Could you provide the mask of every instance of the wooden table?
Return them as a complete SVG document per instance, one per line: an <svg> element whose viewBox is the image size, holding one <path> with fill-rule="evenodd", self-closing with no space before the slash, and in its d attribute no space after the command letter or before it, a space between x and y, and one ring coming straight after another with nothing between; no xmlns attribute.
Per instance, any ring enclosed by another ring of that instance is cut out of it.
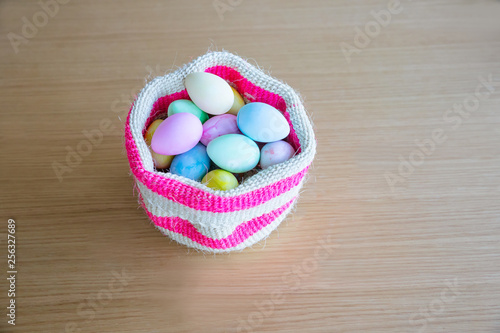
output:
<svg viewBox="0 0 500 333"><path fill-rule="evenodd" d="M8 0L0 2L1 144L1 242L3 280L1 292L1 332L467 332L500 332L500 2L496 1L393 1L312 0L308 1L225 0L141 1L82 0L53 2L45 0L47 15L37 1ZM210 50L228 50L245 57L300 91L315 123L319 151L296 211L266 241L238 254L206 256L174 243L153 229L136 199L123 144L122 126L130 101L149 78L161 75ZM16 326L8 325L7 243L9 218L16 221ZM87 132L99 133L90 149L85 143ZM91 149L74 157L73 151Z"/></svg>

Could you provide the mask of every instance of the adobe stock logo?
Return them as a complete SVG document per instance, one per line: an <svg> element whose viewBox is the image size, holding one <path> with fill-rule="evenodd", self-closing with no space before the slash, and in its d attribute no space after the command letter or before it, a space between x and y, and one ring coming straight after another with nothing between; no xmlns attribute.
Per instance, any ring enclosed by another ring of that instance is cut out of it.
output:
<svg viewBox="0 0 500 333"><path fill-rule="evenodd" d="M244 1L242 0L214 0L212 4L219 17L221 21L224 21L224 13L228 11L232 11Z"/></svg>
<svg viewBox="0 0 500 333"><path fill-rule="evenodd" d="M22 44L26 44L38 34L39 30L47 25L50 19L55 17L59 11L59 5L63 5L69 3L70 0L47 0L46 2L38 1L38 3L41 9L33 15L31 21L24 15L21 19L23 25L21 29L21 35L10 31L7 36L15 53L18 54L19 48Z"/></svg>
<svg viewBox="0 0 500 333"><path fill-rule="evenodd" d="M354 29L355 35L353 41L353 45L343 42L340 43L340 47L348 64L352 63L351 56L354 54L359 54L363 49L367 48L372 41L374 39L380 34L382 29L388 26L391 22L393 16L401 13L403 9L399 0L391 0L387 5L387 9L383 9L377 12L377 11L372 10L370 14L374 20L371 20L366 23L363 30L357 26Z"/></svg>
<svg viewBox="0 0 500 333"><path fill-rule="evenodd" d="M498 88L500 88L500 81L494 79L493 74L489 74L487 77L479 76L477 84L474 91L464 96L463 100L459 103L455 103L442 114L442 119L444 123L440 126L432 129L430 137L419 140L415 140L415 148L408 153L406 158L402 155L398 155L399 163L396 170L392 171L386 171L384 176L392 194L396 193L399 185L404 184L408 181L410 177L418 168L422 167L426 160L436 152L438 147L444 144L448 139L450 134L456 131L461 127L463 123L480 110L483 101L487 101L492 95L498 93Z"/></svg>
<svg viewBox="0 0 500 333"><path fill-rule="evenodd" d="M287 303L287 298L292 294L300 291L303 287L304 281L308 281L311 275L320 270L322 261L336 254L336 249L340 248L340 244L335 244L330 234L318 240L313 253L309 256L305 258L299 263L295 264L282 275L280 287L271 291L267 298L262 301L258 301L254 302L255 310L249 313L246 318L239 318L236 333L249 333L260 332L265 320L271 317L277 310L279 306Z"/></svg>
<svg viewBox="0 0 500 333"><path fill-rule="evenodd" d="M441 290L440 294L435 297L428 305L420 308L418 312L413 313L409 318L409 324L414 327L418 333L423 333L429 324L433 322L439 316L446 312L448 306L451 306L458 296L459 298L466 289L465 285L459 285L457 276L451 281L447 279L444 283L446 287Z"/></svg>

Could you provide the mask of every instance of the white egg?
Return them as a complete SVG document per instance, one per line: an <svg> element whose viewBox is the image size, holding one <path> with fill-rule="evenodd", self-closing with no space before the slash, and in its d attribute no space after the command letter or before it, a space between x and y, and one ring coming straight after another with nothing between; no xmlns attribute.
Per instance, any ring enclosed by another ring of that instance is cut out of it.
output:
<svg viewBox="0 0 500 333"><path fill-rule="evenodd" d="M209 114L216 115L224 114L230 110L233 105L234 99L234 95L230 85L222 78L213 74L204 72L196 72L188 75L185 79L184 83L190 98L199 108Z"/></svg>

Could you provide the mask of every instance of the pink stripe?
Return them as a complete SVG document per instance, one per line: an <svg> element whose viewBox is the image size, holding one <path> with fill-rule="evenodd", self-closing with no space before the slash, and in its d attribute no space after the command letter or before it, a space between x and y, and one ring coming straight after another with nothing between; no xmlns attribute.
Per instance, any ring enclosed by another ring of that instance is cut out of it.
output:
<svg viewBox="0 0 500 333"><path fill-rule="evenodd" d="M291 189L299 184L307 171L308 167L296 174L272 184L245 194L233 197L220 197L175 180L166 178L145 170L130 128L130 111L125 128L126 148L132 172L136 178L154 192L170 200L197 210L214 212L219 213L237 211L252 208L268 201ZM300 150L300 143L291 123L284 99L278 95L267 91L253 84L233 69L223 66L216 66L205 70L220 76L236 85L238 90L245 92L245 96L253 101L259 101L267 103L283 112L291 126L291 131L288 141ZM159 98L154 105L143 132L155 118L166 113L171 102L178 99L189 99L186 89L179 92Z"/></svg>
<svg viewBox="0 0 500 333"><path fill-rule="evenodd" d="M256 233L271 223L283 213L292 203L295 199L295 198L276 210L248 221L238 226L232 234L225 238L219 239L214 239L201 234L189 221L176 217L159 217L154 215L145 209L149 217L153 222L156 225L186 237L195 242L204 246L215 249L226 249L234 247L243 242Z"/></svg>

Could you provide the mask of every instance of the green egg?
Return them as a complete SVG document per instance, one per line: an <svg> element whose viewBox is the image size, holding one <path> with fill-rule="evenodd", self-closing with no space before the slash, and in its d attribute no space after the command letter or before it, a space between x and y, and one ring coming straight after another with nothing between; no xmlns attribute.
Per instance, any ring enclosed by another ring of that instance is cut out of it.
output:
<svg viewBox="0 0 500 333"><path fill-rule="evenodd" d="M208 114L203 111L195 105L192 101L184 99L180 99L172 102L168 108L168 116L178 113L190 113L194 115L199 118L202 124L208 120L209 118Z"/></svg>
<svg viewBox="0 0 500 333"><path fill-rule="evenodd" d="M231 173L227 171L219 169L210 171L206 174L202 180L202 183L208 187L217 190L226 191L235 188L239 185L237 180L235 176Z"/></svg>

